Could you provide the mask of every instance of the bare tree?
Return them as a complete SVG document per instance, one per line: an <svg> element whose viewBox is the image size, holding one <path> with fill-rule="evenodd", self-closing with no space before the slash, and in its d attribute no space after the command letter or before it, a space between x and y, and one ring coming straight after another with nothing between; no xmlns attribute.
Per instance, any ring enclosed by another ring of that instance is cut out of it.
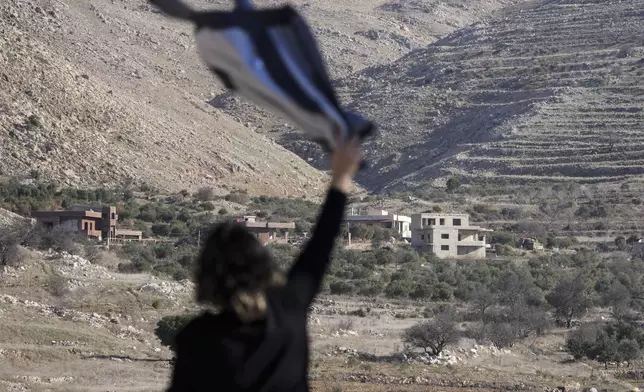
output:
<svg viewBox="0 0 644 392"><path fill-rule="evenodd" d="M428 354L432 356L438 356L444 349L447 345L456 342L459 336L452 313L441 313L432 320L414 325L406 330L403 335L403 341L410 346L417 348L422 348Z"/></svg>
<svg viewBox="0 0 644 392"><path fill-rule="evenodd" d="M498 348L512 347L518 340L515 329L513 327L510 323L505 322L503 323L487 323L482 325L477 337L477 340L482 341L488 341Z"/></svg>

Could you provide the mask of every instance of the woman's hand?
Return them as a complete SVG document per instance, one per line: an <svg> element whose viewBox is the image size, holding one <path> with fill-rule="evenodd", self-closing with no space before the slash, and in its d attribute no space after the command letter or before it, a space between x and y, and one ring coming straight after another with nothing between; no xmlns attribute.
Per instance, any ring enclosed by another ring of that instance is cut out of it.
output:
<svg viewBox="0 0 644 392"><path fill-rule="evenodd" d="M332 154L331 161L331 168L332 174L331 187L344 193L348 193L353 179L359 169L363 156L359 138L355 137L348 141L336 143L337 147Z"/></svg>

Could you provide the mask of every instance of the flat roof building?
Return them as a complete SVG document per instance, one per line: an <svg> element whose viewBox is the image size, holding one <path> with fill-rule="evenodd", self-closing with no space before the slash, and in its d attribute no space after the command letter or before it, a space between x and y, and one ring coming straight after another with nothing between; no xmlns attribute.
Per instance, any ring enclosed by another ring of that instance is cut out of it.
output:
<svg viewBox="0 0 644 392"><path fill-rule="evenodd" d="M353 210L343 218L344 222L369 225L377 225L381 227L395 230L405 239L412 239L412 233L410 229L412 221L411 217L402 215L392 214L385 210L370 208L359 210L354 214Z"/></svg>
<svg viewBox="0 0 644 392"><path fill-rule="evenodd" d="M119 214L116 213L116 207L110 206L73 205L70 210L40 211L32 212L32 217L47 227L51 228L60 226L68 231L82 233L87 236L101 240L106 240L109 238L115 238L142 239L142 231L116 229Z"/></svg>
<svg viewBox="0 0 644 392"><path fill-rule="evenodd" d="M248 231L256 235L257 237L264 246L270 243L279 242L284 243L288 243L289 237L289 230L295 229L295 222L277 222L257 221L255 216L243 216L245 217L235 219L235 221L245 226Z"/></svg>
<svg viewBox="0 0 644 392"><path fill-rule="evenodd" d="M433 252L438 258L465 258L484 259L486 255L486 233L493 231L477 226L470 226L468 214L421 213L412 216L412 246L421 252Z"/></svg>

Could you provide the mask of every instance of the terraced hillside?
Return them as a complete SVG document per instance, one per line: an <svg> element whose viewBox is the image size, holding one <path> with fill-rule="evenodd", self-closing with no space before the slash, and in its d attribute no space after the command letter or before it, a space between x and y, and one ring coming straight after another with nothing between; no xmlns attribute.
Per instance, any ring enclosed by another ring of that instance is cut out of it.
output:
<svg viewBox="0 0 644 392"><path fill-rule="evenodd" d="M355 73L369 67L390 63L412 50L421 48L463 27L485 19L498 10L523 0L360 0L327 1L323 0L296 0L292 2L307 19L318 42L332 78L353 78ZM221 93L211 98L210 103L216 108L231 116L243 124L254 127L256 131L266 134L284 146L318 167L322 167L326 161L325 155L316 145L303 140L301 131L288 124L283 117L276 115L230 93ZM230 0L209 0L208 7L230 8ZM257 6L268 7L284 4L282 0L255 0Z"/></svg>
<svg viewBox="0 0 644 392"><path fill-rule="evenodd" d="M522 181L545 179L587 181L609 181L644 172L644 2L638 0L608 1L583 0L579 1L556 0L525 3L505 10L503 15L489 22L464 29L422 50L415 51L390 65L372 68L340 82L344 96L353 100L353 107L378 119L381 124L382 137L373 143L369 153L374 166L360 178L364 185L377 190L406 187L455 173L467 177L489 177L498 180Z"/></svg>

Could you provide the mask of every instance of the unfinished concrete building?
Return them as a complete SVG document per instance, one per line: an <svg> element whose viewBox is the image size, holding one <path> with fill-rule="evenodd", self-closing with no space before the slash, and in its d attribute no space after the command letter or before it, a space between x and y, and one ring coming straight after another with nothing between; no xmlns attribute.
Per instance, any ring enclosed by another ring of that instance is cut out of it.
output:
<svg viewBox="0 0 644 392"><path fill-rule="evenodd" d="M485 235L492 230L476 226L469 226L469 215L461 214L421 213L412 216L412 246L421 252L432 252L441 258L461 258L484 259L486 255L487 244Z"/></svg>

